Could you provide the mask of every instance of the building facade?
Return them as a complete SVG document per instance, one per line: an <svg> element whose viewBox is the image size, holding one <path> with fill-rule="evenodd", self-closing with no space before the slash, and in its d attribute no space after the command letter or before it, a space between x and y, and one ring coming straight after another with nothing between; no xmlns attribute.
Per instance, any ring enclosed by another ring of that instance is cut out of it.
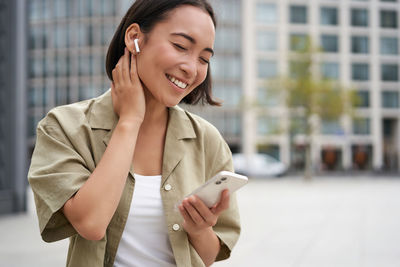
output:
<svg viewBox="0 0 400 267"><path fill-rule="evenodd" d="M321 57L320 73L324 76L339 80L342 85L356 89L361 101L355 112L356 116L344 118L337 122L319 122L319 133L313 137L312 157L316 169L337 169L399 170L400 161L399 48L398 14L400 5L396 0L335 0L212 0L213 5L218 17L218 24L215 45L215 55L211 61L215 97L224 101L223 107L188 107L192 111L201 114L221 131L234 152L257 153L269 153L289 165L301 167L304 163L304 138L298 138L295 146L291 145L288 134L274 132L275 127L288 124L288 113L280 101L268 96L267 80L281 74L288 74L290 58L295 47L291 46L291 39L301 39L310 36L313 41L325 51ZM29 111L28 138L30 150L34 145L36 124L52 107L85 99L99 95L110 87L104 68L105 55L114 30L133 0L31 0L29 4L29 70L28 107ZM255 108L247 104L256 102L260 105Z"/></svg>
<svg viewBox="0 0 400 267"><path fill-rule="evenodd" d="M26 210L26 170L27 166L26 145L26 105L25 101L26 97L26 67L26 25L27 21L26 16L26 4L24 0L9 1L1 0L0 3L0 214L16 212L20 212Z"/></svg>
<svg viewBox="0 0 400 267"><path fill-rule="evenodd" d="M243 67L244 73L243 94L260 101L264 107L245 111L243 149L247 153L266 152L272 154L284 162L293 166L297 164L297 160L302 158L301 148L305 141L300 138L295 146L290 145L289 134L273 132L274 127L287 125L289 119L287 113L281 102L266 97L266 80L275 76L289 74L290 62L293 53L296 49L291 42L295 39L305 39L308 35L312 41L324 51L320 57L319 71L323 76L338 80L345 87L356 89L360 102L353 117L346 117L336 122L328 122L320 121L318 125L319 132L312 138L312 157L315 169L366 169L371 170L398 171L400 164L400 116L399 95L400 91L399 74L399 18L400 4L395 0L357 0L315 0L309 1L301 0L283 1L260 0L243 1L243 31L245 41L243 47Z"/></svg>

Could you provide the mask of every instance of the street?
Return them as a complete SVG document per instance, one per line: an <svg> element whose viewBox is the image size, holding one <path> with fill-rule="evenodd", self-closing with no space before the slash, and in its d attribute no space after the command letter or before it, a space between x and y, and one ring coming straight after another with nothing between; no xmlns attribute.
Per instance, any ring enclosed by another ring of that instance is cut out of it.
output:
<svg viewBox="0 0 400 267"><path fill-rule="evenodd" d="M400 267L400 177L364 177L316 177L310 182L305 182L301 177L287 177L261 180L253 179L237 193L241 213L242 235L229 260L214 264L217 267L267 266L278 267L323 267L327 266L354 267ZM64 266L68 244L66 240L50 244L41 241L39 234L37 220L33 208L32 195L29 195L29 212L25 214L0 217L0 266L9 267L39 266L44 267Z"/></svg>

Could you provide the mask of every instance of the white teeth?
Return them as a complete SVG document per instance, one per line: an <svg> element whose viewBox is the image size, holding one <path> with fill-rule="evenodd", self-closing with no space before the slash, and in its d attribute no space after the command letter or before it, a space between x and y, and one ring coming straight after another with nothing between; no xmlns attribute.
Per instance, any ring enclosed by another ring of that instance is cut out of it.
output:
<svg viewBox="0 0 400 267"><path fill-rule="evenodd" d="M168 79L176 85L181 88L184 89L187 87L187 84L180 81L173 77L169 75L167 75Z"/></svg>

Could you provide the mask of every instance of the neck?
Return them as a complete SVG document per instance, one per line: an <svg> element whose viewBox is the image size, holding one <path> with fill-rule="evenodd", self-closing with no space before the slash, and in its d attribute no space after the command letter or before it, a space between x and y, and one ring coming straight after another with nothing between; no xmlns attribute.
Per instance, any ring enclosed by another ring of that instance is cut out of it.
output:
<svg viewBox="0 0 400 267"><path fill-rule="evenodd" d="M168 111L167 107L156 100L155 99L148 90L145 89L146 109L144 120L142 125L146 127L157 124L161 123L163 124L167 122L168 116Z"/></svg>

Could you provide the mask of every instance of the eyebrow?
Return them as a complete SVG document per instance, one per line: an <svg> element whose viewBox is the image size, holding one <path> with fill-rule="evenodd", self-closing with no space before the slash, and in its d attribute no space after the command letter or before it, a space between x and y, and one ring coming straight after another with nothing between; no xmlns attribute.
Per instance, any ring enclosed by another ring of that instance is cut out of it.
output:
<svg viewBox="0 0 400 267"><path fill-rule="evenodd" d="M179 32L177 33L173 33L170 35L176 36L180 36L185 38L191 42L192 44L196 44L196 40L192 37L191 36L184 33ZM214 54L214 53L213 49L209 48L205 48L204 50L210 52L213 56Z"/></svg>

